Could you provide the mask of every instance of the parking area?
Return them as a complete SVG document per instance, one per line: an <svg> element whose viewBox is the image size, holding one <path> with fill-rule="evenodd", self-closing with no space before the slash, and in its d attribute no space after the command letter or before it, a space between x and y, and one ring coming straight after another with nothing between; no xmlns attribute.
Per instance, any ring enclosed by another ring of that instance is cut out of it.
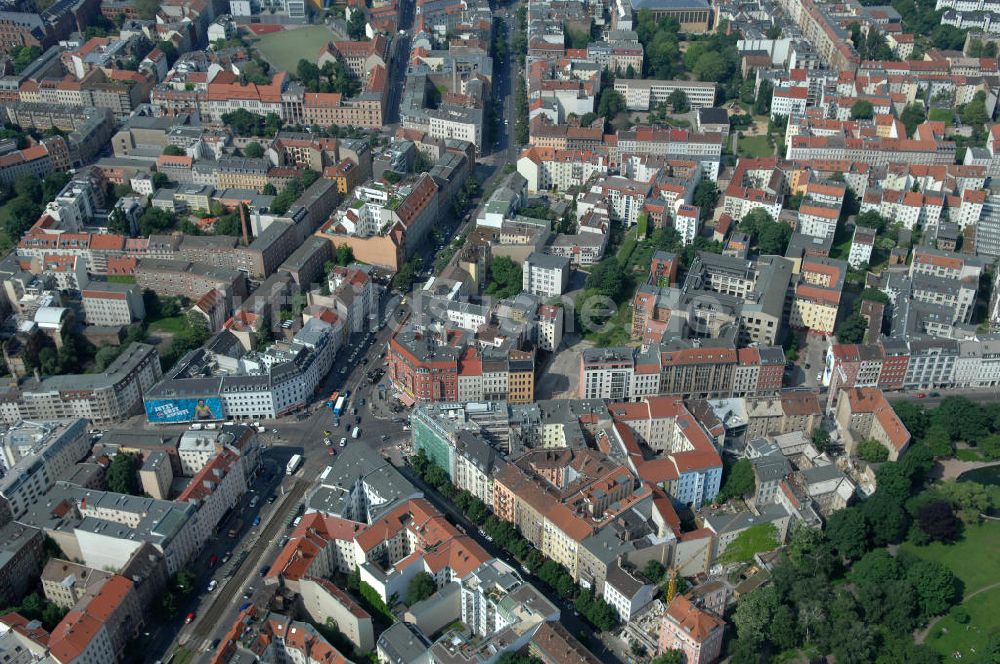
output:
<svg viewBox="0 0 1000 664"><path fill-rule="evenodd" d="M565 336L562 348L552 356L547 366L542 369L541 374L536 384L535 393L536 400L542 399L574 398L578 397L581 354L586 349L592 348L592 344L574 334Z"/></svg>

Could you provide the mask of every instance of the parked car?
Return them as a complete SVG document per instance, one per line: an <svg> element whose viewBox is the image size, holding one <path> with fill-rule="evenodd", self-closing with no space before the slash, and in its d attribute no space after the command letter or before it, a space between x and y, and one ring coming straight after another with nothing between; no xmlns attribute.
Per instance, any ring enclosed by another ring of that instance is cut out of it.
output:
<svg viewBox="0 0 1000 664"><path fill-rule="evenodd" d="M208 592L211 592L215 590L218 585L218 584L217 580L213 579L209 582L208 587Z"/></svg>
<svg viewBox="0 0 1000 664"><path fill-rule="evenodd" d="M207 562L209 567L214 567L218 560L217 556L213 553L209 558Z"/></svg>
<svg viewBox="0 0 1000 664"><path fill-rule="evenodd" d="M241 604L238 610L241 613L251 606L253 604L250 602L246 602L242 604Z"/></svg>
<svg viewBox="0 0 1000 664"><path fill-rule="evenodd" d="M259 576L261 577L265 577L269 571L270 570L270 566L266 565L260 568L259 572Z"/></svg>
<svg viewBox="0 0 1000 664"><path fill-rule="evenodd" d="M195 613L193 612L189 612L191 613L188 613L185 620L185 624L189 624L193 621L195 617Z"/></svg>
<svg viewBox="0 0 1000 664"><path fill-rule="evenodd" d="M260 524L261 520L261 516L257 515L254 519L253 523L253 527L257 527Z"/></svg>

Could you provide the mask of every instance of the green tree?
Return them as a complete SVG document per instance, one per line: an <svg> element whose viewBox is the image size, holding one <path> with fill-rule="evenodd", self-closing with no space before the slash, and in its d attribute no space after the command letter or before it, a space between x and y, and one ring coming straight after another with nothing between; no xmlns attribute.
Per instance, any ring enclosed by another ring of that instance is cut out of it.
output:
<svg viewBox="0 0 1000 664"><path fill-rule="evenodd" d="M662 580L666 572L666 568L658 560L653 559L648 561L643 568L643 574L652 583L657 584Z"/></svg>
<svg viewBox="0 0 1000 664"><path fill-rule="evenodd" d="M355 259L353 249L349 244L341 244L336 247L335 257L335 261L338 266L347 266L354 262Z"/></svg>
<svg viewBox="0 0 1000 664"><path fill-rule="evenodd" d="M164 149L162 153L163 155L172 156L184 156L185 152L179 146L173 145L167 145Z"/></svg>
<svg viewBox="0 0 1000 664"><path fill-rule="evenodd" d="M850 315L837 326L835 333L840 343L845 344L856 344L862 342L868 326L867 320L859 313L855 312Z"/></svg>
<svg viewBox="0 0 1000 664"><path fill-rule="evenodd" d="M683 664L684 660L683 652L680 650L668 650L651 660L650 664Z"/></svg>
<svg viewBox="0 0 1000 664"><path fill-rule="evenodd" d="M909 517L900 502L893 496L882 492L881 485L876 494L864 502L861 507L872 543L876 546L884 546L891 543L897 543L902 539L909 526Z"/></svg>
<svg viewBox="0 0 1000 664"><path fill-rule="evenodd" d="M197 577L194 573L187 569L182 569L177 572L172 581L172 588L183 595L189 595L194 592L197 581Z"/></svg>
<svg viewBox="0 0 1000 664"><path fill-rule="evenodd" d="M160 7L158 0L136 0L134 6L140 18L146 20L154 18Z"/></svg>
<svg viewBox="0 0 1000 664"><path fill-rule="evenodd" d="M622 297L629 285L627 276L622 266L614 256L606 258L593 267L586 281L586 288L595 290L605 296L617 301Z"/></svg>
<svg viewBox="0 0 1000 664"><path fill-rule="evenodd" d="M492 295L500 299L508 299L521 292L522 288L522 267L509 258L502 255L493 259L489 269L490 280L486 290L487 294Z"/></svg>
<svg viewBox="0 0 1000 664"><path fill-rule="evenodd" d="M949 25L937 25L931 34L931 42L937 48L944 50L962 50L966 36L966 31ZM931 15L935 14L932 10Z"/></svg>
<svg viewBox="0 0 1000 664"><path fill-rule="evenodd" d="M363 40L366 36L366 17L363 11L359 9L355 9L352 13L347 23L347 31L352 40Z"/></svg>
<svg viewBox="0 0 1000 664"><path fill-rule="evenodd" d="M929 417L923 406L908 400L899 400L893 404L894 411L906 427L913 438L918 439L923 438L929 425Z"/></svg>
<svg viewBox="0 0 1000 664"><path fill-rule="evenodd" d="M676 89L667 97L667 103L671 108L674 113L685 113L690 110L690 104L687 96L684 90Z"/></svg>
<svg viewBox="0 0 1000 664"><path fill-rule="evenodd" d="M863 514L857 509L848 508L840 510L832 514L828 520L826 532L831 543L841 556L847 558L857 560L867 551L868 543L867 527Z"/></svg>
<svg viewBox="0 0 1000 664"><path fill-rule="evenodd" d="M29 200L34 203L43 203L43 190L41 181L36 177L28 175L22 175L17 178L14 185L15 192L18 196Z"/></svg>
<svg viewBox="0 0 1000 664"><path fill-rule="evenodd" d="M132 495L139 495L135 458L131 455L119 451L112 459L107 472L107 484L110 491Z"/></svg>
<svg viewBox="0 0 1000 664"><path fill-rule="evenodd" d="M914 559L908 566L906 572L906 578L910 581L917 593L919 609L924 618L945 613L952 606L960 600L962 591L962 584L947 567L935 561L920 559Z"/></svg>
<svg viewBox="0 0 1000 664"><path fill-rule="evenodd" d="M816 426L811 433L811 441L819 452L824 452L829 447L831 440L830 434L826 430L819 426Z"/></svg>
<svg viewBox="0 0 1000 664"><path fill-rule="evenodd" d="M704 216L709 216L714 209L719 197L719 191L715 182L704 178L696 187L692 198L694 205L698 207Z"/></svg>
<svg viewBox="0 0 1000 664"><path fill-rule="evenodd" d="M872 119L874 116L874 108L871 102L864 100L859 100L852 105L850 117L855 120L860 119Z"/></svg>
<svg viewBox="0 0 1000 664"><path fill-rule="evenodd" d="M907 136L911 138L916 128L926 120L926 112L922 103L914 102L907 105L901 113L900 118L906 129Z"/></svg>
<svg viewBox="0 0 1000 664"><path fill-rule="evenodd" d="M244 147L243 151L244 157L255 158L260 158L264 156L264 147L258 142L254 141L249 143Z"/></svg>
<svg viewBox="0 0 1000 664"><path fill-rule="evenodd" d="M266 183L261 192L265 195L274 196L278 193L274 185L270 183Z"/></svg>
<svg viewBox="0 0 1000 664"><path fill-rule="evenodd" d="M147 236L173 229L177 221L176 216L171 212L158 208L150 206L144 210L143 214L139 218L139 225L140 233Z"/></svg>
<svg viewBox="0 0 1000 664"><path fill-rule="evenodd" d="M721 489L715 498L716 502L722 503L732 498L746 497L753 493L755 486L752 464L746 459L739 459L729 470Z"/></svg>
<svg viewBox="0 0 1000 664"><path fill-rule="evenodd" d="M985 93L981 91L976 93L972 101L959 107L959 115L963 123L976 127L980 127L989 121L989 116L986 110L985 101Z"/></svg>
<svg viewBox="0 0 1000 664"><path fill-rule="evenodd" d="M961 523L955 515L949 502L944 500L932 500L919 507L916 517L916 523L930 541L938 541L950 544L955 542L961 533Z"/></svg>
<svg viewBox="0 0 1000 664"><path fill-rule="evenodd" d="M865 439L858 443L856 451L858 457L870 463L881 463L887 461L889 453L885 446L878 441L873 439Z"/></svg>
<svg viewBox="0 0 1000 664"><path fill-rule="evenodd" d="M407 604L411 606L431 596L436 590L436 585L433 576L426 572L417 572L410 581L408 585L407 600Z"/></svg>
<svg viewBox="0 0 1000 664"><path fill-rule="evenodd" d="M108 232L121 235L130 235L130 229L128 221L124 212L121 207L114 207L108 216Z"/></svg>
<svg viewBox="0 0 1000 664"><path fill-rule="evenodd" d="M758 239L758 250L763 255L784 255L791 237L792 231L789 225L779 222L774 222L767 225L762 229Z"/></svg>
<svg viewBox="0 0 1000 664"><path fill-rule="evenodd" d="M780 600L777 589L773 585L758 588L740 598L732 618L740 640L759 646L764 642L768 634L771 622L780 605Z"/></svg>
<svg viewBox="0 0 1000 664"><path fill-rule="evenodd" d="M756 97L755 97L752 110L755 115L765 115L769 114L773 93L773 84L764 79L759 85Z"/></svg>
<svg viewBox="0 0 1000 664"><path fill-rule="evenodd" d="M168 176L162 172L154 172L151 178L151 182L154 190L157 190L168 187L171 183Z"/></svg>
<svg viewBox="0 0 1000 664"><path fill-rule="evenodd" d="M950 481L943 481L935 485L936 491L949 501L954 508L958 510L963 521L968 524L978 522L981 514L987 513L994 505L993 496L982 483L968 481L964 482Z"/></svg>
<svg viewBox="0 0 1000 664"><path fill-rule="evenodd" d="M608 122L612 121L615 116L626 108L624 100L621 94L614 90L613 87L607 87L601 91L600 99L598 105L597 114L604 117Z"/></svg>
<svg viewBox="0 0 1000 664"><path fill-rule="evenodd" d="M709 51L700 55L692 70L700 81L720 82L727 73L727 64L722 55L713 51Z"/></svg>

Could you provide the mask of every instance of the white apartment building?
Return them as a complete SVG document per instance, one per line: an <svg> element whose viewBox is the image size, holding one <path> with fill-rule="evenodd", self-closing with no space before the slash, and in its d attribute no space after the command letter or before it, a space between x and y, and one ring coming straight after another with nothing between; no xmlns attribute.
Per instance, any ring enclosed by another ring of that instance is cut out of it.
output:
<svg viewBox="0 0 1000 664"><path fill-rule="evenodd" d="M619 560L608 566L603 593L603 598L615 611L618 615L620 622L627 624L636 614L653 600L656 587L639 579L629 571L622 568Z"/></svg>
<svg viewBox="0 0 1000 664"><path fill-rule="evenodd" d="M555 297L564 293L568 283L570 268L570 262L568 258L534 252L522 264L522 290L530 294L545 297Z"/></svg>
<svg viewBox="0 0 1000 664"><path fill-rule="evenodd" d="M547 305L540 305L538 311L537 333L536 344L541 350L553 352L558 349L561 344L564 327L564 308Z"/></svg>
<svg viewBox="0 0 1000 664"><path fill-rule="evenodd" d="M680 80L635 79L616 78L614 85L614 90L623 96L628 110L647 111L659 104L666 103L672 93L679 90L686 95L691 108L695 109L714 106L716 94L716 83Z"/></svg>
<svg viewBox="0 0 1000 664"><path fill-rule="evenodd" d="M606 174L608 170L607 158L602 155L596 155L588 151L568 150L557 150L545 147L533 147L523 151L517 163L518 173L526 179L528 191L532 193L552 190L563 191L572 187L582 186L595 174Z"/></svg>
<svg viewBox="0 0 1000 664"><path fill-rule="evenodd" d="M128 325L137 320L145 319L145 310L141 292L137 284L126 284L90 282L81 292L82 302L86 324L101 326L117 326Z"/></svg>
<svg viewBox="0 0 1000 664"><path fill-rule="evenodd" d="M507 564L495 558L481 565L461 579L461 619L476 636L490 637L530 615L537 621L558 619L559 610L532 586L522 580L519 574ZM528 613L519 605L530 600L532 609Z"/></svg>
<svg viewBox="0 0 1000 664"><path fill-rule="evenodd" d="M483 117L481 112L477 112L473 109L465 109L454 107L428 111L429 123L429 133L432 137L446 139L458 139L473 143L478 149L482 147L482 131Z"/></svg>
<svg viewBox="0 0 1000 664"><path fill-rule="evenodd" d="M686 246L692 244L697 236L700 224L700 209L696 207L688 205L681 205L677 207L674 219L674 226L680 235L683 243Z"/></svg>
<svg viewBox="0 0 1000 664"><path fill-rule="evenodd" d="M856 226L852 240L850 251L848 259L848 263L852 268L857 269L863 264L870 263L871 257L876 235L875 229L873 229Z"/></svg>
<svg viewBox="0 0 1000 664"><path fill-rule="evenodd" d="M31 503L36 500L49 489L62 474L88 454L90 447L87 421L82 419L33 422L19 422L0 435L4 464L7 470L5 476L0 481L0 494L7 502L14 518L20 517Z"/></svg>
<svg viewBox="0 0 1000 664"><path fill-rule="evenodd" d="M799 116L804 114L806 110L809 90L807 87L794 86L774 88L770 108L770 116L773 120L776 116L783 116L787 118L794 116Z"/></svg>
<svg viewBox="0 0 1000 664"><path fill-rule="evenodd" d="M822 238L832 237L835 233L839 214L839 206L825 205L819 205L803 201L798 212L797 230L803 234L813 237Z"/></svg>
<svg viewBox="0 0 1000 664"><path fill-rule="evenodd" d="M585 398L598 398L622 401L631 399L634 373L634 361L632 349L612 349L590 349L584 351L582 361L582 393Z"/></svg>

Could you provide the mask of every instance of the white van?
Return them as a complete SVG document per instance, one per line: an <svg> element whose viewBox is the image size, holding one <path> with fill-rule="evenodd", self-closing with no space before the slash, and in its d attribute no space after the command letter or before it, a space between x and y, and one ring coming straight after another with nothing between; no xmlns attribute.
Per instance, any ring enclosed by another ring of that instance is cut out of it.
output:
<svg viewBox="0 0 1000 664"><path fill-rule="evenodd" d="M361 432L359 427L355 427L352 432L352 438L356 439L359 438Z"/></svg>

